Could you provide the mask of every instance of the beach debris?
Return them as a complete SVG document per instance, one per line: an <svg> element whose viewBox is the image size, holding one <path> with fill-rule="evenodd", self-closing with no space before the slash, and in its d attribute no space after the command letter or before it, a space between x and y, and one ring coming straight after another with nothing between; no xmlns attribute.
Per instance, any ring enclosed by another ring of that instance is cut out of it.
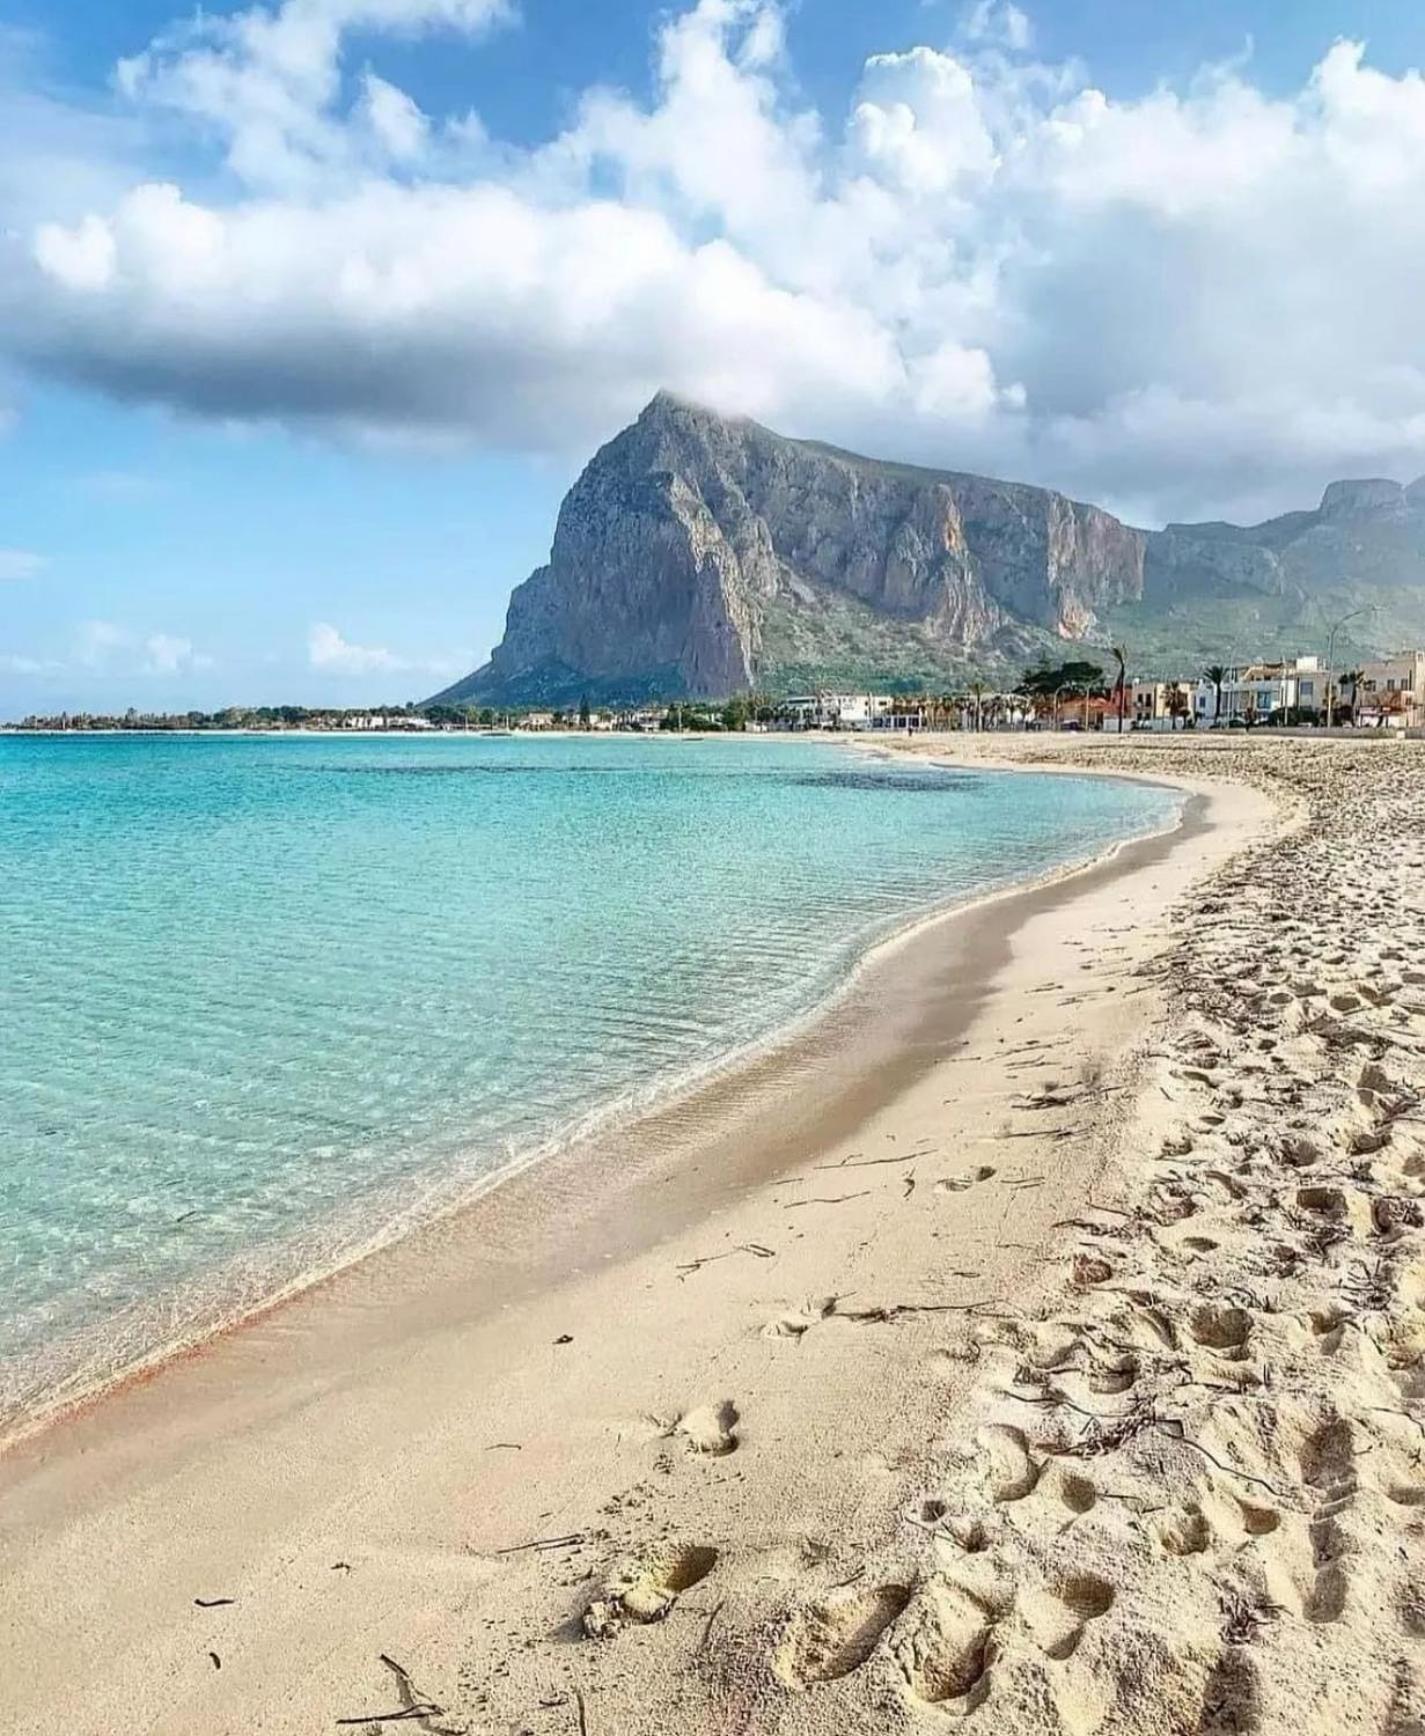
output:
<svg viewBox="0 0 1425 1736"><path fill-rule="evenodd" d="M395 1711L340 1717L334 1721L339 1726L423 1721L446 1715L444 1707L418 1691L409 1673L395 1660L383 1653L379 1655L379 1661L395 1675L403 1706ZM455 1726L441 1726L440 1729L454 1733Z"/></svg>
<svg viewBox="0 0 1425 1736"><path fill-rule="evenodd" d="M710 1256L703 1256L675 1267L680 1282L706 1265L732 1256L738 1253L746 1253L760 1259L772 1259L777 1254L775 1250L758 1243L744 1243Z"/></svg>
<svg viewBox="0 0 1425 1736"><path fill-rule="evenodd" d="M210 1650L207 1654L215 1669L221 1670L221 1660L219 1654Z"/></svg>
<svg viewBox="0 0 1425 1736"><path fill-rule="evenodd" d="M497 1556L505 1556L530 1551L546 1551L577 1547L587 1541L587 1534L581 1532L534 1539L523 1543L504 1547L493 1552Z"/></svg>
<svg viewBox="0 0 1425 1736"><path fill-rule="evenodd" d="M238 1600L225 1596L211 1599L199 1598L194 1599L195 1606L202 1609L211 1609L233 1605Z"/></svg>
<svg viewBox="0 0 1425 1736"><path fill-rule="evenodd" d="M715 1625L725 1605L725 1600L719 1600L710 1612L705 1623L696 1652L699 1656L705 1651L709 1642Z"/></svg>
<svg viewBox="0 0 1425 1736"><path fill-rule="evenodd" d="M553 1340L554 1345L561 1346L569 1344L573 1342L573 1335L565 1333L560 1335Z"/></svg>
<svg viewBox="0 0 1425 1736"><path fill-rule="evenodd" d="M927 1155L926 1150L919 1149L911 1151L874 1158L861 1158L858 1153L833 1163L818 1164L812 1167L818 1170L835 1170L876 1166L911 1162L917 1157Z"/></svg>
<svg viewBox="0 0 1425 1736"><path fill-rule="evenodd" d="M800 1309L786 1311L765 1326L762 1335L769 1338L790 1338L798 1340L815 1325L835 1314L839 1298L834 1295L806 1298Z"/></svg>
<svg viewBox="0 0 1425 1736"><path fill-rule="evenodd" d="M878 1324L889 1323L904 1315L934 1313L971 1312L986 1305L986 1298L965 1302L929 1303L896 1303L885 1305L876 1305L859 1309L838 1309L839 1317L853 1322Z"/></svg>
<svg viewBox="0 0 1425 1736"><path fill-rule="evenodd" d="M1258 1635L1262 1625L1280 1613L1280 1606L1270 1601L1252 1603L1238 1590L1223 1593L1220 1605L1223 1617L1222 1638L1226 1644L1236 1646L1250 1644Z"/></svg>
<svg viewBox="0 0 1425 1736"><path fill-rule="evenodd" d="M834 1205L869 1196L870 1189L840 1196L821 1196L787 1203L786 1209L799 1209L806 1206L817 1205Z"/></svg>

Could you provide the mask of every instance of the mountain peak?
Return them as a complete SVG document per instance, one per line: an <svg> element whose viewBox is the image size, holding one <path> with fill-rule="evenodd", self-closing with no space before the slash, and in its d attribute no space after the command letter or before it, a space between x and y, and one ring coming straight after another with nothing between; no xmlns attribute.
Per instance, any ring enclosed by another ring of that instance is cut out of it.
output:
<svg viewBox="0 0 1425 1736"><path fill-rule="evenodd" d="M1042 489L866 458L778 435L744 416L731 416L660 390L632 426L600 448L561 506L550 561L513 593L503 640L487 666L440 698L562 703L572 697L711 696L826 679L905 685L943 684L968 671L981 651L997 661L1045 656L1094 627L1101 608L1141 595L1145 537L1104 512Z"/></svg>
<svg viewBox="0 0 1425 1736"><path fill-rule="evenodd" d="M1324 492L1319 510L1322 518L1328 521L1354 519L1400 513L1408 503L1406 489L1399 482L1384 478L1338 480L1328 485Z"/></svg>
<svg viewBox="0 0 1425 1736"><path fill-rule="evenodd" d="M656 422L689 415L716 421L724 420L717 412L694 400L667 388L661 388L653 396L637 418L638 423Z"/></svg>
<svg viewBox="0 0 1425 1736"><path fill-rule="evenodd" d="M1381 632L1402 643L1425 636L1425 480L1408 490L1386 478L1343 479L1327 487L1319 510L1287 514L1262 526L1184 525L1147 533L1050 489L861 456L775 432L663 390L590 461L561 506L549 560L513 592L504 637L486 666L436 698L448 703L562 704L814 689L932 689L1064 658L1066 641L1101 648L1117 633L1135 647L1136 672L1178 674L1224 647L1315 633L1324 606L1368 583L1380 598Z"/></svg>

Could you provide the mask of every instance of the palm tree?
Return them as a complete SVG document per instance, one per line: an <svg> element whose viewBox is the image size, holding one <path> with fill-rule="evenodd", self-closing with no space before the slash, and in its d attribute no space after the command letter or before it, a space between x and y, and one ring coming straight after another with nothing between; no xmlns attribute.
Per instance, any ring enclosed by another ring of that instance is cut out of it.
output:
<svg viewBox="0 0 1425 1736"><path fill-rule="evenodd" d="M972 684L971 689L975 702L975 732L980 732L983 727L983 699L985 688L983 680L977 679Z"/></svg>
<svg viewBox="0 0 1425 1736"><path fill-rule="evenodd" d="M1228 678L1228 669L1224 666L1215 664L1205 667L1202 677L1213 684L1215 693L1214 723L1220 719L1223 688Z"/></svg>
<svg viewBox="0 0 1425 1736"><path fill-rule="evenodd" d="M1364 670L1357 668L1343 673L1339 680L1338 689L1349 685L1351 693L1349 712L1351 726L1355 728L1358 718L1359 696L1359 685L1364 678Z"/></svg>
<svg viewBox="0 0 1425 1736"><path fill-rule="evenodd" d="M1119 728L1119 734L1123 734L1125 717L1126 671L1126 653L1120 646L1111 646L1111 652L1118 665L1117 688Z"/></svg>

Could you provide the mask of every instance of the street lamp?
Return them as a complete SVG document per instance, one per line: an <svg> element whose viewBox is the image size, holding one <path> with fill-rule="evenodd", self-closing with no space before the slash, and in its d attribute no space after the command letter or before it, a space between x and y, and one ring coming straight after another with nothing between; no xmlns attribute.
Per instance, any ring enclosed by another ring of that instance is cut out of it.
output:
<svg viewBox="0 0 1425 1736"><path fill-rule="evenodd" d="M1337 632L1348 622L1363 615L1374 612L1376 605L1368 604L1357 608L1343 616L1331 627L1328 642L1325 676L1325 727L1329 730L1332 726L1331 687L1334 662L1334 648Z"/></svg>

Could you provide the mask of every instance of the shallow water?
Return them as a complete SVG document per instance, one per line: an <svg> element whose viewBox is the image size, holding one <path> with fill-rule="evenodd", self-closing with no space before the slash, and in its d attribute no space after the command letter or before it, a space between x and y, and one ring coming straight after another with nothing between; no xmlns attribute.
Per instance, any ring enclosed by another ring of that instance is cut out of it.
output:
<svg viewBox="0 0 1425 1736"><path fill-rule="evenodd" d="M1097 780L882 766L824 744L619 739L0 737L0 1403L24 1410L352 1253L394 1222L419 1219L511 1160L555 1141L592 1112L636 1102L767 1036L822 998L872 940L922 910L1047 870L1163 825L1176 803L1166 790Z"/></svg>

